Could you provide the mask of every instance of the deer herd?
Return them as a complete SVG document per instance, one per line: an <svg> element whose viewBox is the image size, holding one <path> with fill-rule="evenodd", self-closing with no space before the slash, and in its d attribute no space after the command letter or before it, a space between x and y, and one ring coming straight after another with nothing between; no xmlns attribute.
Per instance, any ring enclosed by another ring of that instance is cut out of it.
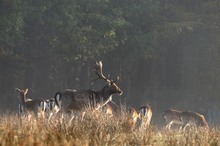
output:
<svg viewBox="0 0 220 146"><path fill-rule="evenodd" d="M77 112L85 113L85 109L89 107L91 109L95 112L100 109L103 109L105 115L113 116L113 110L109 103L112 102L112 98L113 94L117 94L121 95L123 92L116 84L117 80L115 81L111 80L104 75L102 69L103 65L101 61L97 61L94 67L97 78L96 80L100 79L105 80L106 84L100 91L86 90L82 90L66 89L61 92L56 92L53 98L47 99L33 99L27 98L28 89L23 90L18 88L15 89L19 94L19 98L18 109L20 117L24 116L26 117L34 115L35 119L38 120L38 116L41 115L49 121L53 116L62 115L73 115ZM172 125L178 126L180 131L185 131L187 127L196 127L194 128L202 127L209 128L204 116L198 113L191 111L181 111L173 109L168 109L163 112L163 117L165 121L165 129L171 130ZM142 129L147 129L150 125L152 117L152 110L149 104L142 105L137 111L135 108L130 108L126 111L129 118L129 124L133 130L137 126Z"/></svg>

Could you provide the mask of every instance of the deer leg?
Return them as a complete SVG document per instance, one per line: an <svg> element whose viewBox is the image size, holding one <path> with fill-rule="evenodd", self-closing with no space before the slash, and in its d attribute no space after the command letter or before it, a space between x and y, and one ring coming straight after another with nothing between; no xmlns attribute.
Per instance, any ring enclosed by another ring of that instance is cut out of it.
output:
<svg viewBox="0 0 220 146"><path fill-rule="evenodd" d="M183 126L184 127L183 130L185 132L186 131L186 127L191 125L188 123Z"/></svg>
<svg viewBox="0 0 220 146"><path fill-rule="evenodd" d="M179 129L179 132L182 131L183 127L183 125L182 123Z"/></svg>
<svg viewBox="0 0 220 146"><path fill-rule="evenodd" d="M87 112L83 112L82 115L81 121L83 121L84 117L86 113Z"/></svg>
<svg viewBox="0 0 220 146"><path fill-rule="evenodd" d="M192 125L196 132L198 132L196 123L193 123Z"/></svg>
<svg viewBox="0 0 220 146"><path fill-rule="evenodd" d="M172 121L166 125L166 129L170 130L171 126L173 123L173 121Z"/></svg>
<svg viewBox="0 0 220 146"><path fill-rule="evenodd" d="M147 119L147 123L146 124L148 128L150 125L150 119Z"/></svg>
<svg viewBox="0 0 220 146"><path fill-rule="evenodd" d="M38 119L38 109L35 109L34 111L34 115L37 121Z"/></svg>

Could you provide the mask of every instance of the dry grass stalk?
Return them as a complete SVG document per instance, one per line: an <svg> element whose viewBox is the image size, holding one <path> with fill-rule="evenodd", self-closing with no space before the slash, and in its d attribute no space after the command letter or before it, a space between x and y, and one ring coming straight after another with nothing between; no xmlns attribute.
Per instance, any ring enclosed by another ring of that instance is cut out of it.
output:
<svg viewBox="0 0 220 146"><path fill-rule="evenodd" d="M45 123L45 119L40 119L37 121L29 122L22 118L22 124L19 120L18 115L14 114L6 114L1 116L0 123L0 145L55 145L53 146L60 145L114 145L164 145L162 146L171 145L220 145L219 139L220 135L220 130L216 129L208 131L204 129L198 129L198 132L192 131L184 132L164 130L165 129L159 130L154 126L151 126L143 131L138 128L131 129L128 116L125 109L124 111L122 107L122 110L118 112L118 116L108 116L101 111L93 112L87 109L83 119L79 117L73 119L69 124L68 118L62 119L57 118Z"/></svg>

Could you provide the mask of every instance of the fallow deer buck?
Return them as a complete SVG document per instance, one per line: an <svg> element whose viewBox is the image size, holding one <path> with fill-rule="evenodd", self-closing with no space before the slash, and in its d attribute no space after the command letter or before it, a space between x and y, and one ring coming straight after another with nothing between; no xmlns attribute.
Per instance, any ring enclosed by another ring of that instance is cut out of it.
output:
<svg viewBox="0 0 220 146"><path fill-rule="evenodd" d="M140 122L141 129L145 129L150 126L151 118L152 120L152 111L151 107L147 104L142 106L141 105L139 112L139 116L141 123Z"/></svg>
<svg viewBox="0 0 220 146"><path fill-rule="evenodd" d="M178 130L182 130L185 131L187 126L192 126L196 128L198 127L202 127L209 128L209 127L203 115L200 114L196 112L190 111L182 111L171 109L164 111L164 113L163 115L166 122L167 123L166 127L167 129L168 127L169 131L172 124L176 124L180 125L180 129Z"/></svg>
<svg viewBox="0 0 220 146"><path fill-rule="evenodd" d="M19 92L20 96L19 107L19 111L20 115L23 114L28 114L33 112L36 119L38 119L38 113L39 113L43 112L45 107L44 102L44 100L42 99L37 99L33 100L26 97L26 95L28 91L28 89L22 90L17 88L15 89Z"/></svg>
<svg viewBox="0 0 220 146"><path fill-rule="evenodd" d="M107 85L104 86L100 91L86 90L75 90L67 89L62 93L61 104L61 110L67 112L75 110L81 110L84 108L89 107L96 108L96 110L105 105L110 101L112 100L112 95L115 94L119 94L121 95L123 93L121 89L116 85L116 81L111 80L104 76L103 74L102 67L103 65L101 61L97 61L95 65L95 73L98 77L98 78L94 80L101 79L105 81L106 81Z"/></svg>

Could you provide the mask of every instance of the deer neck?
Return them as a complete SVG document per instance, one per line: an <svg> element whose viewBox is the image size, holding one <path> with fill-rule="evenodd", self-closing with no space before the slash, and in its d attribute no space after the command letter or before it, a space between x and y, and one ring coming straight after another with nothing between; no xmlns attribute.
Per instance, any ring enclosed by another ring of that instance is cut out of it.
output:
<svg viewBox="0 0 220 146"><path fill-rule="evenodd" d="M25 103L27 99L25 95L23 93L22 95L21 93L20 98L22 105L24 105L24 103Z"/></svg>
<svg viewBox="0 0 220 146"><path fill-rule="evenodd" d="M101 91L98 91L99 98L103 98L104 101L108 100L112 94L109 86L106 85Z"/></svg>

